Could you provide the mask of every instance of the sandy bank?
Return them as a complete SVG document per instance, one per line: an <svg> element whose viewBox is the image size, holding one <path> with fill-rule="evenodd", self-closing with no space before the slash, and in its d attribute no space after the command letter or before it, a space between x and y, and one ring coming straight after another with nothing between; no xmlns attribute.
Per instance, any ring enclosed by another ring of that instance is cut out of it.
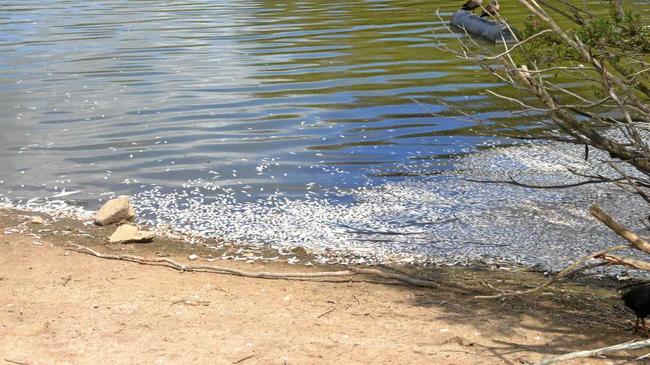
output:
<svg viewBox="0 0 650 365"><path fill-rule="evenodd" d="M201 252L173 241L161 241L148 245L103 245L107 233L100 227L85 227L80 222L62 221L49 225L27 224L31 232L3 234L27 219L19 212L0 211L0 361L30 364L120 364L124 363L163 364L471 364L521 364L564 352L609 345L637 338L622 328L631 317L622 310L613 290L595 290L587 285L575 283L558 286L539 297L513 298L502 302L473 299L474 294L491 292L490 286L511 287L534 284L544 278L534 273L441 268L430 275L440 277L444 290L433 290L397 285L350 281L326 282L251 279L203 273L180 273L169 269L101 259L65 250L64 244L71 242L92 246L105 252L119 252L143 255L168 255L182 261L189 252ZM285 271L318 270L323 268L271 263L220 260L218 264L250 270ZM584 363L615 363L624 356Z"/></svg>

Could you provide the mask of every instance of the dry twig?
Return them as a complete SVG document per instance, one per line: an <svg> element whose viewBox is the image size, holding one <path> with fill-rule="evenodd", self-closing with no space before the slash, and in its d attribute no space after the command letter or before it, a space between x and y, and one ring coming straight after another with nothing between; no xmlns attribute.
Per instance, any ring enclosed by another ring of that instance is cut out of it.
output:
<svg viewBox="0 0 650 365"><path fill-rule="evenodd" d="M239 364L255 356L253 355L255 354L250 354L252 355L249 355L238 360L232 363L235 364Z"/></svg>
<svg viewBox="0 0 650 365"><path fill-rule="evenodd" d="M4 360L7 362L20 365L28 365L30 364L26 362L22 362L18 361L5 358Z"/></svg>
<svg viewBox="0 0 650 365"><path fill-rule="evenodd" d="M331 308L325 312L324 312L321 314L317 316L317 318L321 318L335 310L335 307L333 307Z"/></svg>

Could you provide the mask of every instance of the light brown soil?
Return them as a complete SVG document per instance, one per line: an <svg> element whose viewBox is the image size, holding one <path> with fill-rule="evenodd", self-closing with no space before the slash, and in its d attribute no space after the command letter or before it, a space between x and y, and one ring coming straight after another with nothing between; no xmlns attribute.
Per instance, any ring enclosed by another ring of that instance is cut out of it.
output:
<svg viewBox="0 0 650 365"><path fill-rule="evenodd" d="M64 249L65 242L78 242L112 254L118 251L143 255L168 254L182 262L188 251L169 250L170 241L148 245L101 246L104 229L91 228L69 221L50 224L47 229L56 231L71 230L65 235L43 230L43 225L28 225L42 237L36 238L25 233L3 234L4 229L26 220L21 213L0 211L0 363L49 364L456 364L523 364L556 354L614 344L638 338L621 328L630 318L621 308L612 289L592 289L588 284L566 284L538 297L514 298L503 301L473 299L474 294L491 292L490 286L512 286L531 285L544 279L540 275L526 272L494 272L464 269L440 269L431 275L439 276L445 290L433 290L385 283L355 282L321 282L253 279L204 273L182 273L165 268L101 259ZM324 269L292 265L217 261L218 264L250 270L287 271ZM627 355L573 363L618 363L631 357ZM75 228L90 233L86 237Z"/></svg>

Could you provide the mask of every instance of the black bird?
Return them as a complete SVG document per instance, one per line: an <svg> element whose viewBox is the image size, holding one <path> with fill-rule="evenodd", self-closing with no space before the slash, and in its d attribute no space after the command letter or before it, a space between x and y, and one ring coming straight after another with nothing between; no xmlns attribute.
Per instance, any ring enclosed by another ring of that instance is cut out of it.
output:
<svg viewBox="0 0 650 365"><path fill-rule="evenodd" d="M500 5L499 4L496 0L492 0L480 15L481 18L486 17L493 17L497 15L500 9Z"/></svg>
<svg viewBox="0 0 650 365"><path fill-rule="evenodd" d="M476 9L480 7L483 1L484 0L468 0L462 7L461 9L466 11L470 11L472 12Z"/></svg>
<svg viewBox="0 0 650 365"><path fill-rule="evenodd" d="M637 317L634 329L635 334L639 328L639 322L641 322L643 331L646 336L648 336L648 329L646 326L645 320L646 316L650 315L650 286L640 286L626 292L622 295L625 305L635 313Z"/></svg>

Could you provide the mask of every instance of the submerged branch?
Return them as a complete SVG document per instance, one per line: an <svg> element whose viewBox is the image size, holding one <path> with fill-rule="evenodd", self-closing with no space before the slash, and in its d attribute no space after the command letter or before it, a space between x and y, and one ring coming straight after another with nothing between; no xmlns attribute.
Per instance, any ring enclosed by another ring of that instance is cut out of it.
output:
<svg viewBox="0 0 650 365"><path fill-rule="evenodd" d="M493 184L509 184L513 185L527 188L540 189L557 189L568 188L592 184L606 183L624 180L624 178L614 179L597 179L581 181L576 183L565 184L557 185L542 185L530 184L519 182L515 180L509 176L510 180L487 180L465 179L466 181L482 183Z"/></svg>

